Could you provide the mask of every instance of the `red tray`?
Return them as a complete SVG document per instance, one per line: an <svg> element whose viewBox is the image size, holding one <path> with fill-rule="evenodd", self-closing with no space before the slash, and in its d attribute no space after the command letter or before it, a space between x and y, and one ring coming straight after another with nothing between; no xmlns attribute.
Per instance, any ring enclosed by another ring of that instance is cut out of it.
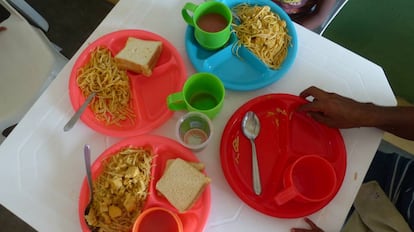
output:
<svg viewBox="0 0 414 232"><path fill-rule="evenodd" d="M100 133L116 137L129 137L146 133L158 127L172 116L173 112L169 110L166 103L166 99L169 94L180 91L187 77L185 65L179 53L173 45L164 38L154 33L142 30L121 30L104 35L89 45L80 55L73 66L69 82L69 92L72 105L75 111L80 107L85 100L85 96L82 95L81 91L76 82L78 70L88 62L90 58L90 54L97 46L104 45L115 55L124 47L128 37L133 37L148 40L155 40L162 41L163 45L162 51L156 65L153 70L153 74L149 77L129 72L127 74L130 79L132 92L133 110L136 116L134 126L129 122L121 123L121 126L111 125L110 127L103 122L97 120L93 112L88 107L81 117L82 121L91 128Z"/></svg>
<svg viewBox="0 0 414 232"><path fill-rule="evenodd" d="M156 183L161 177L164 171L167 159L178 158L178 157L191 162L199 162L195 155L189 150L185 148L175 141L165 137L150 135L142 135L140 136L132 137L122 141L110 147L101 154L92 165L92 178L96 179L103 170L102 161L114 154L123 148L131 145L137 147L147 147L152 148L153 153L157 155L153 158L152 169L152 174L149 189L149 194L144 209L157 206L164 207L178 214L183 224L184 232L200 232L204 229L210 210L211 201L210 184L208 186L191 209L183 213L179 213L177 209L170 204L166 199L158 194L155 188ZM87 226L84 217L84 210L89 199L89 189L87 183L86 176L82 183L79 200L79 218L82 230L83 231L90 231Z"/></svg>
<svg viewBox="0 0 414 232"><path fill-rule="evenodd" d="M329 128L315 121L304 113L296 112L295 108L307 101L299 97L286 94L269 94L252 99L239 108L232 116L227 123L222 136L220 151L222 168L227 181L238 197L251 207L258 211L271 216L282 218L293 218L302 217L313 213L327 205L337 193L344 179L346 168L346 151L342 137L338 129ZM273 198L283 187L282 175L286 167L299 157L307 154L318 154L330 161L336 170L337 184L334 195L325 201L314 203L307 203L291 201L283 205L277 205ZM262 194L258 196L253 192L252 183L251 146L250 142L244 135L241 128L242 119L245 113L250 110L256 112L261 124L261 131L255 140L262 186Z"/></svg>

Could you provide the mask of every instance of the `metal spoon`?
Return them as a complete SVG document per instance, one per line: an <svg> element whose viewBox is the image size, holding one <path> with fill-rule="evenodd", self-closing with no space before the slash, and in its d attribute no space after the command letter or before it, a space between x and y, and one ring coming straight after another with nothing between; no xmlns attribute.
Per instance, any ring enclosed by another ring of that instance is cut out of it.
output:
<svg viewBox="0 0 414 232"><path fill-rule="evenodd" d="M91 166L91 154L90 147L87 143L84 147L84 156L86 173L88 186L89 188L89 201L84 211L84 216L88 215L93 201L93 187L92 183ZM95 227L88 224L87 220L85 218L85 221L87 225L92 232L97 231L98 231L98 228Z"/></svg>
<svg viewBox="0 0 414 232"><path fill-rule="evenodd" d="M95 92L92 92L81 106L75 113L72 117L67 123L64 127L64 130L65 132L71 129L73 126L78 120L93 98L96 94Z"/></svg>
<svg viewBox="0 0 414 232"><path fill-rule="evenodd" d="M260 195L261 193L261 186L260 175L257 157L256 150L255 142L254 141L257 136L258 136L260 129L260 122L257 116L254 112L250 111L245 114L245 115L242 121L242 129L245 136L250 140L252 148L252 166L253 174L252 172L253 178L253 188L256 195Z"/></svg>

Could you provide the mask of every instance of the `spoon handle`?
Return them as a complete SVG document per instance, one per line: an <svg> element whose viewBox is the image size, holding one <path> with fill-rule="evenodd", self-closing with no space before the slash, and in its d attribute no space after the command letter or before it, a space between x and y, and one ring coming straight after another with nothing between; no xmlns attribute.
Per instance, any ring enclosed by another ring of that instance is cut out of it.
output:
<svg viewBox="0 0 414 232"><path fill-rule="evenodd" d="M67 123L64 127L64 130L65 132L70 130L78 120L89 104L93 98L96 94L94 91L93 93L88 96L88 97L78 110Z"/></svg>
<svg viewBox="0 0 414 232"><path fill-rule="evenodd" d="M87 143L84 147L84 153L85 167L87 179L88 184L90 192L90 199L92 199L92 195L93 188L92 184L91 167L91 154L90 147Z"/></svg>
<svg viewBox="0 0 414 232"><path fill-rule="evenodd" d="M253 184L253 188L256 195L260 195L262 190L261 188L261 184L260 175L257 157L256 148L254 141L251 138L252 155L252 166Z"/></svg>

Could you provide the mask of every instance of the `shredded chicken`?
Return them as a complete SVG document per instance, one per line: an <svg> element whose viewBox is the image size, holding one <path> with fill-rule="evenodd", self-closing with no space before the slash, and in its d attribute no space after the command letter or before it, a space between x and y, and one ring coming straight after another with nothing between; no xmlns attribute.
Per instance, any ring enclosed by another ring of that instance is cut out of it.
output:
<svg viewBox="0 0 414 232"><path fill-rule="evenodd" d="M98 227L100 232L126 232L130 231L136 218L140 214L147 197L151 173L151 166L153 155L151 151L142 147L138 148L128 147L123 149L109 158L104 163L104 172L93 182L93 190L94 198L90 212L85 217L89 225Z"/></svg>

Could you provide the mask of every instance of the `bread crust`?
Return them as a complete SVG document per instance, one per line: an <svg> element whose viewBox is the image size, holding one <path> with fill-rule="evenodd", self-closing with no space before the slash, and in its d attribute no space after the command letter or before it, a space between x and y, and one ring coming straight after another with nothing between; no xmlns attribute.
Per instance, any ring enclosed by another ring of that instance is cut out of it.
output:
<svg viewBox="0 0 414 232"><path fill-rule="evenodd" d="M159 41L150 41L153 42L159 42L159 43L155 50L154 50L152 55L147 63L143 64L138 63L131 59L126 59L125 57L121 57L117 55L115 56L115 60L119 68L134 72L140 74L140 73L148 77L152 75L152 72L154 68L157 63L162 51L162 43ZM123 51L121 50L120 54Z"/></svg>
<svg viewBox="0 0 414 232"><path fill-rule="evenodd" d="M180 213L184 212L190 209L196 202L205 190L210 181L211 180L196 168L189 163L179 158L177 158L170 162L167 162L167 166L162 177L158 181L156 184L156 188L160 194L164 196Z"/></svg>

